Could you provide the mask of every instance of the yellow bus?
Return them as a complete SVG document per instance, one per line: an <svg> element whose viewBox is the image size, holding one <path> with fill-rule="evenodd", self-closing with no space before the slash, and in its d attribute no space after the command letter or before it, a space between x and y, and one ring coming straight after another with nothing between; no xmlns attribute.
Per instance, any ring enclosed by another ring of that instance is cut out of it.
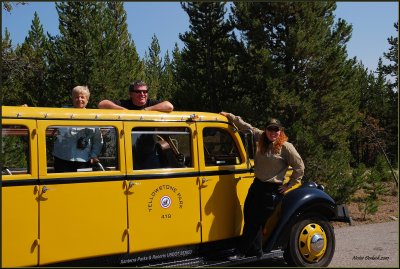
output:
<svg viewBox="0 0 400 269"><path fill-rule="evenodd" d="M2 196L2 241L1 266L9 267L57 265L74 266L102 265L167 266L223 266L233 264L227 258L232 252L243 226L243 207L248 188L254 179L252 153L254 149L252 134L241 133L220 114L201 112L172 112L168 113L145 111L2 106L2 152L1 156L2 174L1 186ZM320 185L309 181L287 193L276 209L275 216L266 226L269 233L264 235L264 259L283 255L289 264L311 266L327 266L333 257L335 245L334 232L330 221L351 221L345 206L339 205L323 191ZM100 130L103 143L98 157L99 163L87 168L71 172L57 172L54 166L53 146L57 137L65 128L84 130L96 128ZM149 138L153 143L150 151L142 150L139 145ZM235 263L252 261L257 257L248 257ZM154 159L146 163L147 156ZM310 232L306 237L301 231ZM303 240L306 246L300 246Z"/></svg>

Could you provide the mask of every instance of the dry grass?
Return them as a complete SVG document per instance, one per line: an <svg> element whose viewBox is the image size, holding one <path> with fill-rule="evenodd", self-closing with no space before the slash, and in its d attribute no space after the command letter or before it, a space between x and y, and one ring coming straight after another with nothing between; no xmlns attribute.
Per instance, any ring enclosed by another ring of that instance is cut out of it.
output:
<svg viewBox="0 0 400 269"><path fill-rule="evenodd" d="M390 182L386 184L388 190L386 195L382 195L378 197L378 211L374 214L367 214L364 220L364 213L360 211L359 207L360 203L359 197L363 197L364 193L360 191L355 194L355 198L353 202L348 203L347 206L353 221L353 225L357 225L373 223L379 223L393 221L398 220L399 214L399 209L398 188L395 184ZM348 224L336 222L333 222L334 227L340 227Z"/></svg>

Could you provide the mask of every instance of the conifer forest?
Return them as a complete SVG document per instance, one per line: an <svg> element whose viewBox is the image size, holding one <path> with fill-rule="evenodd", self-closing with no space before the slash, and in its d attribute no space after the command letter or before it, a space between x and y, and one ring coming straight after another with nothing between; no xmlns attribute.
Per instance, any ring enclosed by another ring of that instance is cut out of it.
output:
<svg viewBox="0 0 400 269"><path fill-rule="evenodd" d="M59 35L53 36L45 32L36 12L29 31L22 44L12 44L8 30L3 32L2 40L1 105L60 107L70 105L72 88L77 85L87 85L91 92L88 108L96 108L101 99L127 99L129 82L138 79L144 80L149 86L151 98L170 100L178 111L230 112L261 129L269 117L278 117L286 128L285 132L304 160L306 169L304 179L324 184L327 192L339 202L347 202L356 191L366 185L398 180L398 37L388 36L389 50L383 53L375 70L369 70L357 59L348 57L346 46L352 35L352 26L342 19L334 21L335 1L288 2L233 2L229 5L225 2L180 2L189 19L189 30L178 35L184 46L181 50L176 44L173 51L161 55L159 42L155 34L144 57L140 58L127 27L126 14L123 2L64 1L55 3L59 18ZM5 3L1 8L12 13L12 5ZM393 27L398 31L398 21L393 21Z"/></svg>

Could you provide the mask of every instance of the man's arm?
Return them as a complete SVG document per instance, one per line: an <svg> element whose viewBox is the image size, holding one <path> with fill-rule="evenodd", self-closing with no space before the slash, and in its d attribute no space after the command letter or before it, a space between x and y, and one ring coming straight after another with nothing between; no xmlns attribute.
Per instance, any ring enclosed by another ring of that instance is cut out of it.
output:
<svg viewBox="0 0 400 269"><path fill-rule="evenodd" d="M120 106L111 101L107 100L103 100L99 102L98 107L98 108L103 109L113 109L126 110L126 108Z"/></svg>
<svg viewBox="0 0 400 269"><path fill-rule="evenodd" d="M165 112L169 112L173 111L174 108L172 104L168 101L164 101L162 102L152 106L146 107L145 110L160 111Z"/></svg>

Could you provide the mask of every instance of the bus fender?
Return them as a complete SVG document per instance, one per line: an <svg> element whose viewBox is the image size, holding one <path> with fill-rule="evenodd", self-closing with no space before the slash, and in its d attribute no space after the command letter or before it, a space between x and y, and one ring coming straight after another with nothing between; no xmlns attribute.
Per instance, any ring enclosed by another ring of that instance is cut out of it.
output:
<svg viewBox="0 0 400 269"><path fill-rule="evenodd" d="M267 229L274 229L270 237L266 241L263 247L264 251L268 252L281 245L285 245L289 238L291 228L298 219L305 214L314 214L318 216L324 217L329 220L335 218L337 214L336 204L332 197L331 197L321 189L317 188L317 184L312 182L310 183L305 183L300 187L286 194L277 206L275 210L280 210L279 219L274 227L267 227Z"/></svg>

